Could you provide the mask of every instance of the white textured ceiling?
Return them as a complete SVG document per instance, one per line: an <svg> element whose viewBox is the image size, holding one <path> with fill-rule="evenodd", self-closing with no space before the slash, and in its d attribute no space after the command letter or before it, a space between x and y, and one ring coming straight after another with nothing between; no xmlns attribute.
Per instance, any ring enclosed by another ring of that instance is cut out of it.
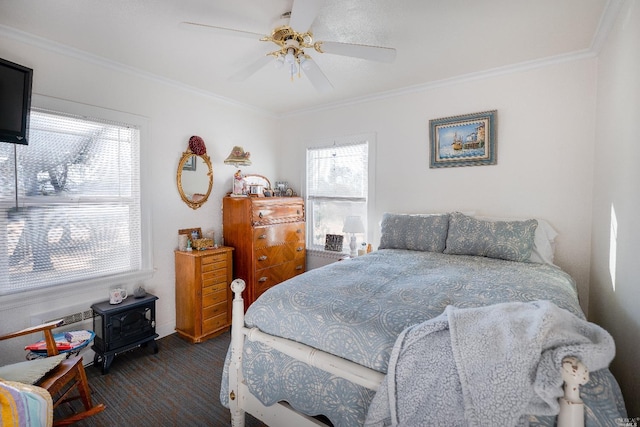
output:
<svg viewBox="0 0 640 427"><path fill-rule="evenodd" d="M103 58L109 61L220 97L276 114L286 114L323 105L426 85L445 80L528 63L589 52L598 35L599 24L607 9L607 0L325 0L311 29L315 39L392 47L398 49L395 62L388 64L308 51L334 86L332 93L319 94L304 76L291 82L287 72L269 64L241 83L230 82L228 78L264 53L274 49L276 45L251 39L185 29L178 25L182 20L266 34L283 21L279 17L292 8L292 0L0 0L0 23L5 35L17 30L43 39Z"/></svg>

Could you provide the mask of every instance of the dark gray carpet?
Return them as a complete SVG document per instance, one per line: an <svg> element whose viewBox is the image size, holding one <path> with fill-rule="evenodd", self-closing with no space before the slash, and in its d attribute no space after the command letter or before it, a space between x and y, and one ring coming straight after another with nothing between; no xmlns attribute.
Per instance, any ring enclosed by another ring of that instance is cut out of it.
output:
<svg viewBox="0 0 640 427"><path fill-rule="evenodd" d="M94 403L104 403L107 407L105 411L73 425L80 426L112 427L117 426L230 426L230 411L221 405L219 398L220 385L224 360L230 340L230 333L226 332L201 344L191 344L173 334L158 340L159 352L154 355L151 347L139 348L115 357L108 374L102 375L99 368L88 365L86 369ZM248 415L245 423L249 427L256 427L264 425Z"/></svg>

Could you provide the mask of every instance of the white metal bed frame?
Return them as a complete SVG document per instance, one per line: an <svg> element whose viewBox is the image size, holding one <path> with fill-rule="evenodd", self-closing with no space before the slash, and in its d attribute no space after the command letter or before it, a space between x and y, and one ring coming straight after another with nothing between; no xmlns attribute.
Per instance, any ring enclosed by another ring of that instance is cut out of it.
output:
<svg viewBox="0 0 640 427"><path fill-rule="evenodd" d="M242 427L245 423L245 413L249 413L268 425L284 427L325 426L325 424L314 418L297 412L285 402L275 404L267 407L251 394L244 381L242 370L242 360L245 337L251 341L261 342L291 357L372 390L376 391L384 378L384 374L303 344L267 334L256 328L246 328L244 321L244 303L242 295L246 285L243 279L235 279L230 286L234 294L232 314L231 347L231 356L229 368L229 401L232 427ZM580 397L579 386L584 384L589 380L588 370L580 361L573 357L563 359L562 376L564 383L564 395L560 400L560 412L558 416L558 427L584 427L584 405Z"/></svg>

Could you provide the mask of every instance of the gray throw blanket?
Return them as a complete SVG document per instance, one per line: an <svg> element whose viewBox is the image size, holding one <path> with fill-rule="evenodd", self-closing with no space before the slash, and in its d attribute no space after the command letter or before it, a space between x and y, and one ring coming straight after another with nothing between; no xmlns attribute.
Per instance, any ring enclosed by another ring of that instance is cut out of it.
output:
<svg viewBox="0 0 640 427"><path fill-rule="evenodd" d="M556 415L559 411L558 399L563 394L561 372L562 359L567 356L577 356L591 372L607 367L615 355L614 341L603 328L579 318L548 301L536 301L527 303L515 302L461 310L449 305L440 316L406 329L398 338L393 348L386 377L370 405L365 425L373 427L390 425L409 426L505 426L526 425L526 415Z"/></svg>

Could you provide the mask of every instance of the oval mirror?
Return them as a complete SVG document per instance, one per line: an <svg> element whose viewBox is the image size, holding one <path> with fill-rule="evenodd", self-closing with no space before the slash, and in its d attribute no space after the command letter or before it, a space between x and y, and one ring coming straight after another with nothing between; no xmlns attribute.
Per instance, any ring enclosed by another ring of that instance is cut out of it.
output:
<svg viewBox="0 0 640 427"><path fill-rule="evenodd" d="M213 176L212 165L210 159L206 154L200 155L193 154L191 151L185 151L182 156L179 163L177 173L177 182L178 190L182 199L187 205L193 209L197 209L206 202L211 192L213 184Z"/></svg>

